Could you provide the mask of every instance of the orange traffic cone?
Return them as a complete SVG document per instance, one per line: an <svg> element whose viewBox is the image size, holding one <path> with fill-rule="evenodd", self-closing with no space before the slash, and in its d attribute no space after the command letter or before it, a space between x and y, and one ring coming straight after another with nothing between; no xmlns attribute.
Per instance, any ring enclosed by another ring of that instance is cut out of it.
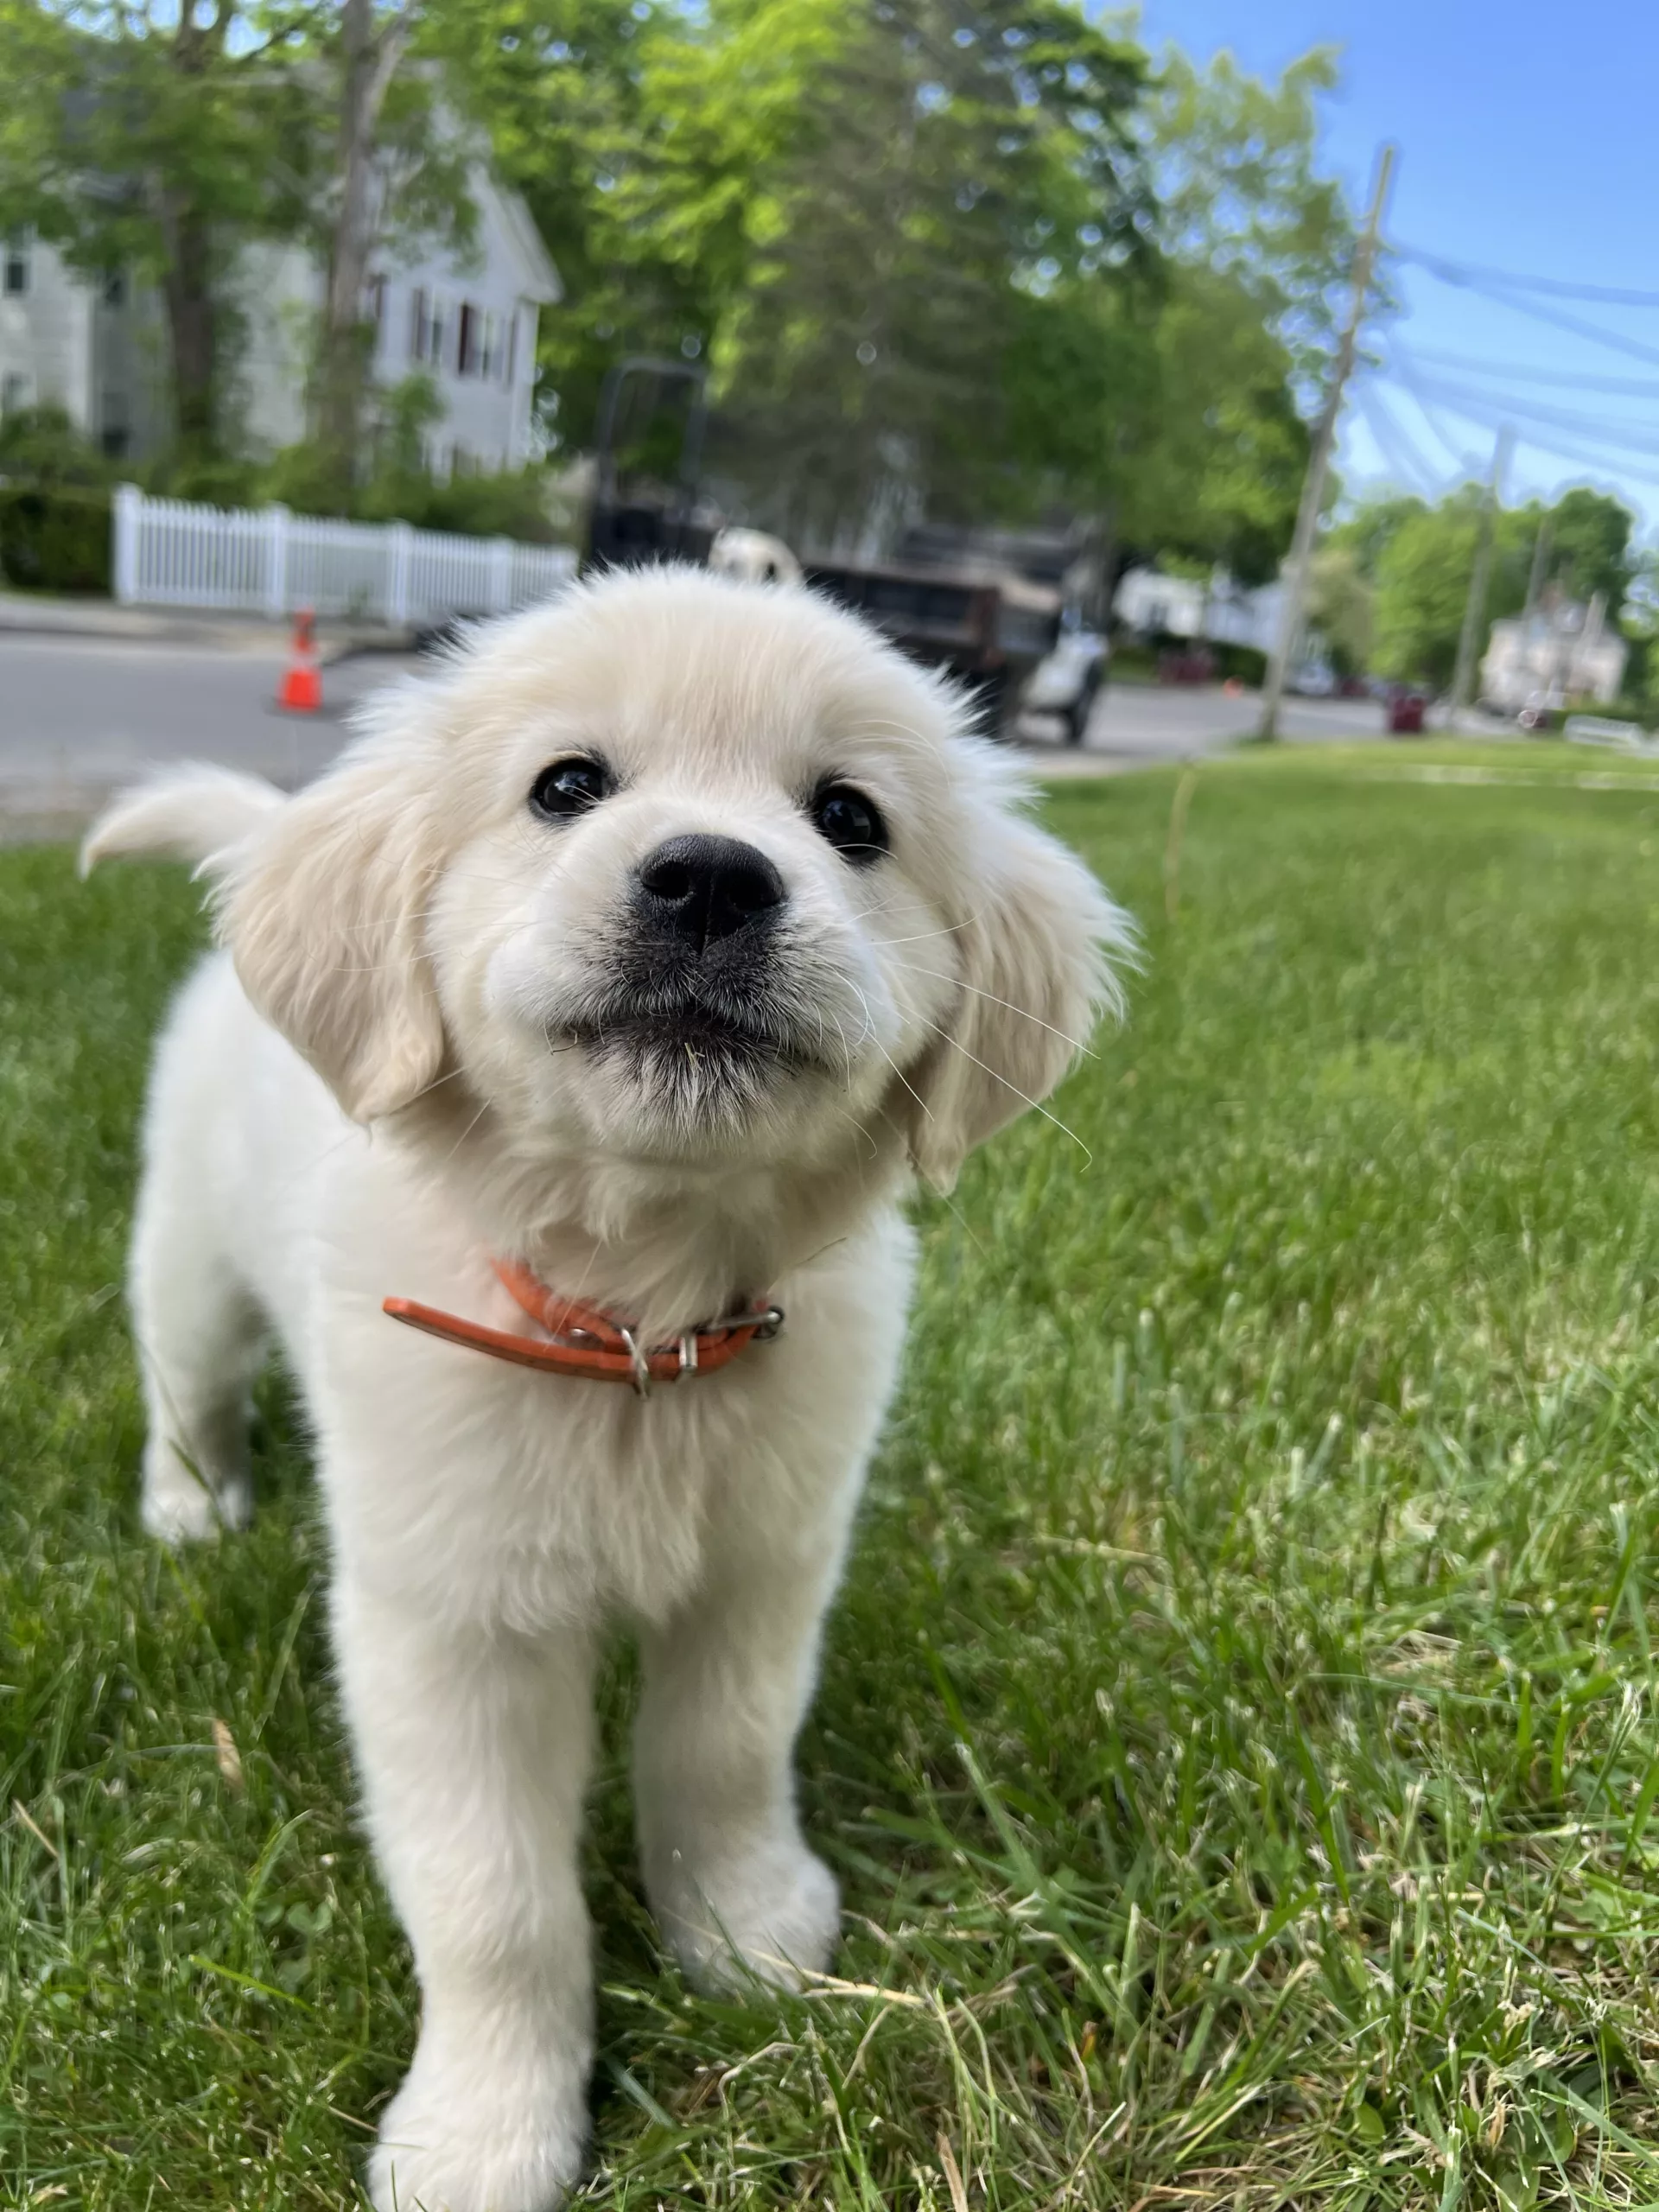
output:
<svg viewBox="0 0 1659 2212"><path fill-rule="evenodd" d="M309 715L321 710L322 688L315 642L315 614L308 609L296 613L291 658L279 689L276 703L281 711Z"/></svg>

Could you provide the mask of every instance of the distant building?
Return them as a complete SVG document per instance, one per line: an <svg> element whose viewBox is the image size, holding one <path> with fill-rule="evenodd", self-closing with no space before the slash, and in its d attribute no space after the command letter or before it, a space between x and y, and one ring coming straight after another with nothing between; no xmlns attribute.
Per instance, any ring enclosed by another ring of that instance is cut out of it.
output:
<svg viewBox="0 0 1659 2212"><path fill-rule="evenodd" d="M1622 689L1628 657L1627 643L1606 625L1605 596L1597 594L1587 606L1549 594L1531 615L1494 622L1481 671L1481 700L1503 714L1516 714L1530 702L1557 708L1575 698L1588 698L1605 704L1617 699Z"/></svg>
<svg viewBox="0 0 1659 2212"><path fill-rule="evenodd" d="M372 372L385 386L420 370L431 377L444 412L429 435L429 462L437 475L518 466L531 457L535 443L532 407L539 310L561 298L559 277L521 198L480 171L471 180L477 219L474 247L465 256L432 250L385 267L372 278L364 311L377 329ZM48 244L15 233L0 256L0 413L48 402L59 404L111 459L146 460L167 444L166 329L158 295L116 270L94 281L69 268ZM261 457L302 439L306 429L306 373L326 281L321 263L299 245L253 244L242 253L232 292L245 328L226 404L248 448Z"/></svg>
<svg viewBox="0 0 1659 2212"><path fill-rule="evenodd" d="M1251 589L1239 585L1225 569L1217 568L1208 582L1173 576L1148 567L1129 569L1120 581L1113 602L1115 616L1125 627L1147 636L1165 635L1216 644L1233 644L1270 653L1275 641L1283 589L1277 582Z"/></svg>

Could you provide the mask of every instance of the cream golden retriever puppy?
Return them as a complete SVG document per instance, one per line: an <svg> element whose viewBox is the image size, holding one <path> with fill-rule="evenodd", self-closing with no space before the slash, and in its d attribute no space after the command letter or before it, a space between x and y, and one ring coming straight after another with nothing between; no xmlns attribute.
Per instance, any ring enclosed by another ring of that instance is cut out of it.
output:
<svg viewBox="0 0 1659 2212"><path fill-rule="evenodd" d="M130 1286L149 1410L143 1516L173 1541L245 1519L248 1389L274 1335L308 1403L333 1541L333 1634L372 1841L416 1956L424 2005L417 2051L372 2154L371 2192L386 2212L542 2212L580 2171L592 2041L591 1942L577 1872L595 1643L608 1618L632 1624L644 1654L633 1764L643 1876L667 1942L700 1982L753 1973L785 1986L825 1966L837 1935L836 1883L801 1834L791 1762L862 1478L899 1364L912 1255L899 1205L912 1171L948 1187L967 1151L1054 1086L1103 1001L1128 927L1077 859L1023 817L1002 760L969 734L963 701L856 621L804 592L664 569L617 576L481 632L442 674L385 695L335 767L297 797L208 767L173 771L113 805L85 855L181 855L209 877L222 945L183 988L161 1044L150 1096Z"/></svg>

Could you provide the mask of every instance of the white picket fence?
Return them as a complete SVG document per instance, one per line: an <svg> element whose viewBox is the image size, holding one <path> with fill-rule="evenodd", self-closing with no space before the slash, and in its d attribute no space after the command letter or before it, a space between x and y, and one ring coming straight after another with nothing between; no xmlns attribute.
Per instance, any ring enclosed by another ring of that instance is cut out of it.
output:
<svg viewBox="0 0 1659 2212"><path fill-rule="evenodd" d="M574 576L577 557L569 549L423 531L402 523L369 524L296 516L282 506L232 511L150 497L134 486L122 486L113 496L113 596L124 604L214 609L280 617L307 608L320 615L418 626L454 617L498 615L556 594Z"/></svg>

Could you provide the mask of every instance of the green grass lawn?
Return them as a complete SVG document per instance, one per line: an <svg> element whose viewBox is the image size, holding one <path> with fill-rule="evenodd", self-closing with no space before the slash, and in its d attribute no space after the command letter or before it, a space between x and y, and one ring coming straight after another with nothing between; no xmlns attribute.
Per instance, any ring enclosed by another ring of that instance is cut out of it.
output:
<svg viewBox="0 0 1659 2212"><path fill-rule="evenodd" d="M842 1875L848 1917L837 1982L785 2005L694 1999L659 1956L632 1870L623 1755L629 1661L613 1665L589 1873L602 1974L593 2202L608 2206L1044 2207L1638 2205L1659 2200L1659 1744L1654 1727L1659 1358L1659 792L1379 785L1354 765L1298 751L1200 772L1168 919L1164 879L1173 776L1071 786L1052 812L1147 923L1148 963L1131 1016L1057 1103L1092 1156L1033 1116L976 1161L951 1205L925 1205L925 1273L904 1391L875 1471L802 1755L810 1827ZM358 1834L323 1633L324 1548L296 1415L277 1385L264 1393L258 1524L213 1554L167 1557L136 1528L139 1407L118 1296L138 1091L152 1025L200 931L181 875L139 868L76 887L64 852L0 855L0 1410L6 1465L0 1597L0 2201L18 2206L340 2208L414 2037L410 1966Z"/></svg>

